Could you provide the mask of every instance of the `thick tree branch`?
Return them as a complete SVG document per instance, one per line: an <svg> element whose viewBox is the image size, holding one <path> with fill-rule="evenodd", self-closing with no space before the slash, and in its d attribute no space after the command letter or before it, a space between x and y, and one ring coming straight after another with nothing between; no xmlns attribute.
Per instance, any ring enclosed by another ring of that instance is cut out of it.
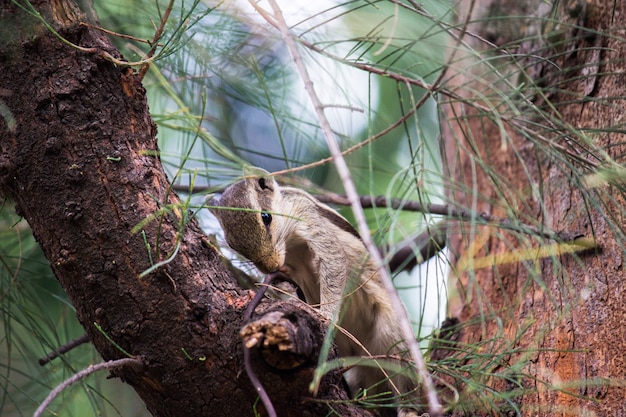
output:
<svg viewBox="0 0 626 417"><path fill-rule="evenodd" d="M244 324L243 312L251 297L248 292L240 289L214 246L210 244L177 196L172 194L158 155L155 126L149 115L144 89L137 74L102 57L106 54L123 59L102 33L79 24L85 17L71 0L31 2L55 33L10 0L0 0L0 26L4 37L0 47L0 79L3 116L0 120L0 186L5 194L15 200L16 210L26 218L96 350L108 361L125 357L119 348L143 359L142 368L123 367L114 372L138 392L153 416L251 415L258 396L243 372L243 353L239 332ZM308 387L315 365L287 373L268 369L259 376L275 389L270 393L279 415L328 415L327 401L348 400L339 372L326 374L319 397L312 399ZM317 323L315 343L322 344L325 328L305 310L292 306L289 311ZM333 407L345 415L364 415L368 414L343 403ZM154 264L170 257L177 250L172 261L141 278L141 274ZM132 231L141 224L148 246L141 235ZM156 221L144 221L162 212ZM95 48L103 53L89 53Z"/></svg>

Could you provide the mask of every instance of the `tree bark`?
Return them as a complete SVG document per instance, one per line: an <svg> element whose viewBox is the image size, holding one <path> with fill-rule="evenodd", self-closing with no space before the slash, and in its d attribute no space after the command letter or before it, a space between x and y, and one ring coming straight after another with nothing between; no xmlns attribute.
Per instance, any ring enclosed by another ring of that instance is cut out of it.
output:
<svg viewBox="0 0 626 417"><path fill-rule="evenodd" d="M489 267L459 277L459 286L466 297L454 311L467 326L460 339L469 346L480 346L480 354L493 358L485 370L492 373L488 383L510 401L500 400L498 414L515 413L515 407L527 416L626 416L626 390L622 381L626 370L623 353L626 349L625 304L623 228L621 224L624 202L622 191L610 185L613 200L579 183L563 166L508 125L507 131L514 139L503 147L500 127L491 122L489 116L456 102L448 106L447 145L448 165L455 179L471 189L480 190L480 199L470 192L457 192L454 197L459 204L470 207L475 200L477 211L505 215L502 207L510 206L527 222L538 219L549 228L596 238L602 249L577 256L562 255L557 258ZM514 23L503 23L510 32L479 24L471 28L485 39L508 44L513 52L533 53L526 62L529 73L542 88L546 96L536 95L533 102L550 115L583 132L618 162L624 163L623 109L626 105L626 85L624 78L626 3L598 0L575 2L559 2L554 15L548 15L539 2L526 0L521 2L478 1L473 16L476 22L498 9L502 16L535 15L545 20L529 19L518 26ZM509 253L523 247L522 239L509 235L488 237L483 228L473 234L451 239L451 250L460 258L483 237L481 248L474 256ZM564 132L556 126L549 126L536 133L568 146L558 135ZM589 197L602 195L601 210L588 204ZM545 36L549 25L563 25L552 32L553 38ZM495 415L479 407L471 415ZM579 162L579 171L593 173L591 167ZM477 160L488 161L489 172L483 169ZM540 273L534 279L528 271L535 267ZM570 148L590 161L583 150ZM528 190L541 190L540 199ZM517 10L499 9L505 4ZM526 35L534 38L519 43ZM555 107L547 107L546 99Z"/></svg>
<svg viewBox="0 0 626 417"><path fill-rule="evenodd" d="M0 1L0 184L5 195L15 201L17 212L27 220L95 348L106 361L126 356L123 351L140 358L144 366L120 368L113 373L135 388L154 416L253 415L257 396L246 376L239 332L243 325L243 312L252 295L240 289L221 261L218 251L211 245L170 187L158 156L155 125L149 115L144 88L133 69L115 65L102 57L102 51L123 59L104 35L79 24L86 17L71 0L30 2L62 37L85 48L96 48L97 53L82 52L62 42L36 18L9 0ZM253 355L269 393L280 416L305 416L327 415L329 407L324 400L346 400L340 373L331 371L324 379L317 398L312 399L308 387L325 330L318 320L296 304L277 303L277 308L294 318L295 327L302 321L311 326L314 348L304 364L291 371L275 371ZM343 415L364 415L368 413L343 404L331 406ZM145 277L139 275L154 263L162 261L174 254L172 260ZM143 234L131 230L153 215L154 219L140 227Z"/></svg>

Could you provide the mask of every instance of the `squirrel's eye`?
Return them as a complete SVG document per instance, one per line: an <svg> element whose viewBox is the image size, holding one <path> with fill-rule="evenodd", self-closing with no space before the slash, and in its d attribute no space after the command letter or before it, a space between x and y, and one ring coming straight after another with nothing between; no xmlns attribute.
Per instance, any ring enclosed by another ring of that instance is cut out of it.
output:
<svg viewBox="0 0 626 417"><path fill-rule="evenodd" d="M266 212L262 212L261 214L261 218L265 226L268 228L272 221L272 216L271 214Z"/></svg>
<svg viewBox="0 0 626 417"><path fill-rule="evenodd" d="M266 181L264 178L259 178L258 181L258 183L261 189L263 190L267 188Z"/></svg>

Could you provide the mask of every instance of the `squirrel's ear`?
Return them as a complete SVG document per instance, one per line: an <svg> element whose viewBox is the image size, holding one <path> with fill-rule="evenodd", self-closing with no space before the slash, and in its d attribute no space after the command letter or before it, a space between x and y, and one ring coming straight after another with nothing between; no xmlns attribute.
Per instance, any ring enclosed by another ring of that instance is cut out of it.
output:
<svg viewBox="0 0 626 417"><path fill-rule="evenodd" d="M277 184L271 173L261 168L256 167L247 165L243 169L244 175L247 181L256 182L261 191L266 190L273 192L276 188Z"/></svg>
<svg viewBox="0 0 626 417"><path fill-rule="evenodd" d="M265 177L269 178L271 176L269 172L261 168L250 165L244 165L243 168L243 176L246 177Z"/></svg>

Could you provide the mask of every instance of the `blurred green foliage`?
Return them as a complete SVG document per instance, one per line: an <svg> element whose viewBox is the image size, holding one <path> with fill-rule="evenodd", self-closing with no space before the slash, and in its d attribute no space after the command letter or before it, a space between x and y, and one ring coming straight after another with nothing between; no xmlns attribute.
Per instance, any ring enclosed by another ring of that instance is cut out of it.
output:
<svg viewBox="0 0 626 417"><path fill-rule="evenodd" d="M84 333L72 307L53 275L48 263L36 242L26 222L17 216L12 205L5 201L0 211L0 312L0 415L8 417L31 415L51 390L62 381L92 363L101 362L100 358L90 344L79 346L64 356L42 367L38 363L38 359ZM129 388L118 381L105 379L106 374L88 378L67 390L53 403L50 409L63 416L101 415L106 416L123 415L127 417L147 415L144 405ZM123 413L117 409L123 405Z"/></svg>

